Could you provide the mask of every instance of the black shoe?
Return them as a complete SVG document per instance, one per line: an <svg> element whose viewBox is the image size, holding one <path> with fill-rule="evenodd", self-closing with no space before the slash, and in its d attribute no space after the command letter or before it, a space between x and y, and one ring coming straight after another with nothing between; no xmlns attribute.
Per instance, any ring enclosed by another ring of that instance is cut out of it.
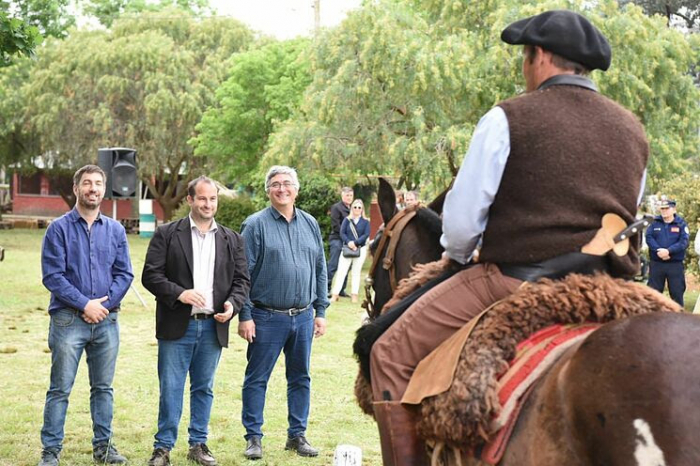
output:
<svg viewBox="0 0 700 466"><path fill-rule="evenodd" d="M263 455L261 441L261 437L257 436L251 436L247 441L246 448L244 454L247 459L254 460L261 459Z"/></svg>
<svg viewBox="0 0 700 466"><path fill-rule="evenodd" d="M217 466L216 460L211 452L205 443L200 443L191 446L187 457L189 460L203 466Z"/></svg>
<svg viewBox="0 0 700 466"><path fill-rule="evenodd" d="M148 462L148 466L170 466L171 464L169 456L169 450L162 448L155 448L153 452L152 456Z"/></svg>
<svg viewBox="0 0 700 466"><path fill-rule="evenodd" d="M114 445L105 443L94 446L93 451L93 458L95 462L102 464L123 464L127 463L127 459L123 456L119 454Z"/></svg>
<svg viewBox="0 0 700 466"><path fill-rule="evenodd" d="M340 298L341 297L350 297L350 295L348 295L344 290L339 293Z"/></svg>
<svg viewBox="0 0 700 466"><path fill-rule="evenodd" d="M304 435L301 435L296 437L288 439L286 443L285 450L294 450L299 455L305 457L316 457L318 454L318 450L314 448L309 444Z"/></svg>
<svg viewBox="0 0 700 466"><path fill-rule="evenodd" d="M58 466L59 464L60 451L52 449L42 449L41 459L37 466Z"/></svg>

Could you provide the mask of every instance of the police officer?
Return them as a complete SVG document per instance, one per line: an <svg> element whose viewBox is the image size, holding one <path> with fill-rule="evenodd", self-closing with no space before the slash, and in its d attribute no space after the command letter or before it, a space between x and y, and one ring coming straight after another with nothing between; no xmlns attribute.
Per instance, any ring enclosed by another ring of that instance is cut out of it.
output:
<svg viewBox="0 0 700 466"><path fill-rule="evenodd" d="M689 243L689 230L683 218L676 214L676 202L672 200L662 200L659 206L660 215L656 216L654 221L648 228L646 232L646 241L649 247L650 265L650 272L648 286L662 293L667 280L671 298L683 307L683 296L686 288L683 262L685 255L685 251Z"/></svg>

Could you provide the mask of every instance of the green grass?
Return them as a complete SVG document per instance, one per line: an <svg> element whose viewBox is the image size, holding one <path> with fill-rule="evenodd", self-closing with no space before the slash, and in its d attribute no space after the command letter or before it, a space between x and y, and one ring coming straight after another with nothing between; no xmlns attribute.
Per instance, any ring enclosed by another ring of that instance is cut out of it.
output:
<svg viewBox="0 0 700 466"><path fill-rule="evenodd" d="M312 356L312 390L311 411L307 435L312 444L322 450L318 458L304 459L284 450L286 435L286 387L283 357L279 360L270 382L265 413L264 460L255 462L246 461L242 454L245 444L241 422L241 387L245 366L246 343L232 332L232 344L223 353L215 384L215 398L210 427L209 445L222 465L332 465L334 449L340 444L358 445L363 451L363 465L381 465L377 431L373 421L359 410L354 399L353 388L357 365L351 354L351 344L364 312L346 298L332 305L328 313L328 334L315 341ZM0 245L6 248L6 260L0 263L0 466L36 465L41 448L39 433L41 428L45 395L49 383L50 357L47 345L49 294L41 284L40 254L43 231L29 230L1 230ZM149 304L146 310L132 291L127 294L120 313L121 345L114 386L115 396L114 440L120 451L130 459L130 464L145 464L150 455L157 421L158 402L157 355L153 298L139 283L148 240L130 236L131 257L136 276L134 285ZM92 435L89 408L89 389L86 366L83 358L70 400L61 465L76 466L92 464L90 439ZM172 456L174 465L186 465L189 398L186 394L184 412L177 443Z"/></svg>

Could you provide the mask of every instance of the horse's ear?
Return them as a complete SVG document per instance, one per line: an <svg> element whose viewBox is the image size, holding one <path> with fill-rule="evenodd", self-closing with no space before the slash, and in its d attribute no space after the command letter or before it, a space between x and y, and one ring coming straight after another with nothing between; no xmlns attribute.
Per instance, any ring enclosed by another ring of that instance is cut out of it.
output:
<svg viewBox="0 0 700 466"><path fill-rule="evenodd" d="M447 194L451 188L454 182L454 177L449 186L440 194L429 204L426 206L435 212L439 215L443 214L442 213L443 207L445 200Z"/></svg>
<svg viewBox="0 0 700 466"><path fill-rule="evenodd" d="M388 224L390 220L395 214L397 210L396 203L396 198L394 190L390 183L383 178L379 177L378 202L384 223Z"/></svg>

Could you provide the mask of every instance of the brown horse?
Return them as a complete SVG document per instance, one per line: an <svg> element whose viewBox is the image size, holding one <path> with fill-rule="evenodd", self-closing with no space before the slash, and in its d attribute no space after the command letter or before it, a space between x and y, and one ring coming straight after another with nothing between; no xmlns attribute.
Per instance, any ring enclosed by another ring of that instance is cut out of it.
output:
<svg viewBox="0 0 700 466"><path fill-rule="evenodd" d="M372 302L368 287L367 300L370 304L368 311L372 319L376 318L387 302L392 296L399 280L408 276L413 270L416 265L432 262L439 259L443 251L439 241L442 230L442 223L440 217L446 191L426 206L420 206L414 210L415 214L400 230L394 230L387 234L394 235L397 246L391 253L392 259L388 264L385 260L390 245L387 238L382 250L378 250L385 232L385 228L381 228L370 249L373 258L372 269L381 268L387 273L374 273L368 284L374 291L374 297ZM384 178L379 178L378 203L385 226L391 224L391 220L399 213L395 203L395 193L391 185ZM414 244L421 244L422 248L414 248ZM396 277L396 282L392 283L392 275Z"/></svg>
<svg viewBox="0 0 700 466"><path fill-rule="evenodd" d="M700 465L700 447L696 440L700 427L700 416L696 411L700 401L700 319L688 314L663 312L635 316L605 324L580 343L569 349L534 385L525 403L499 466L587 466L600 465L623 466L683 466ZM395 264L401 263L401 253L417 257L434 247L436 239L418 241L402 235L396 250ZM433 458L436 464L484 464L459 454L444 454ZM373 279L375 284L389 284L389 271L377 266ZM391 287L375 286L376 302L386 302L390 298ZM435 405L426 410L425 405L422 412L435 416ZM390 209L389 203L380 197L383 212ZM404 272L397 269L396 278L405 278ZM663 298L659 295L659 307L665 306ZM433 430L451 430L443 425ZM624 299L636 299L627 294ZM646 291L640 290L640 294L649 295ZM392 189L391 206L394 201Z"/></svg>

